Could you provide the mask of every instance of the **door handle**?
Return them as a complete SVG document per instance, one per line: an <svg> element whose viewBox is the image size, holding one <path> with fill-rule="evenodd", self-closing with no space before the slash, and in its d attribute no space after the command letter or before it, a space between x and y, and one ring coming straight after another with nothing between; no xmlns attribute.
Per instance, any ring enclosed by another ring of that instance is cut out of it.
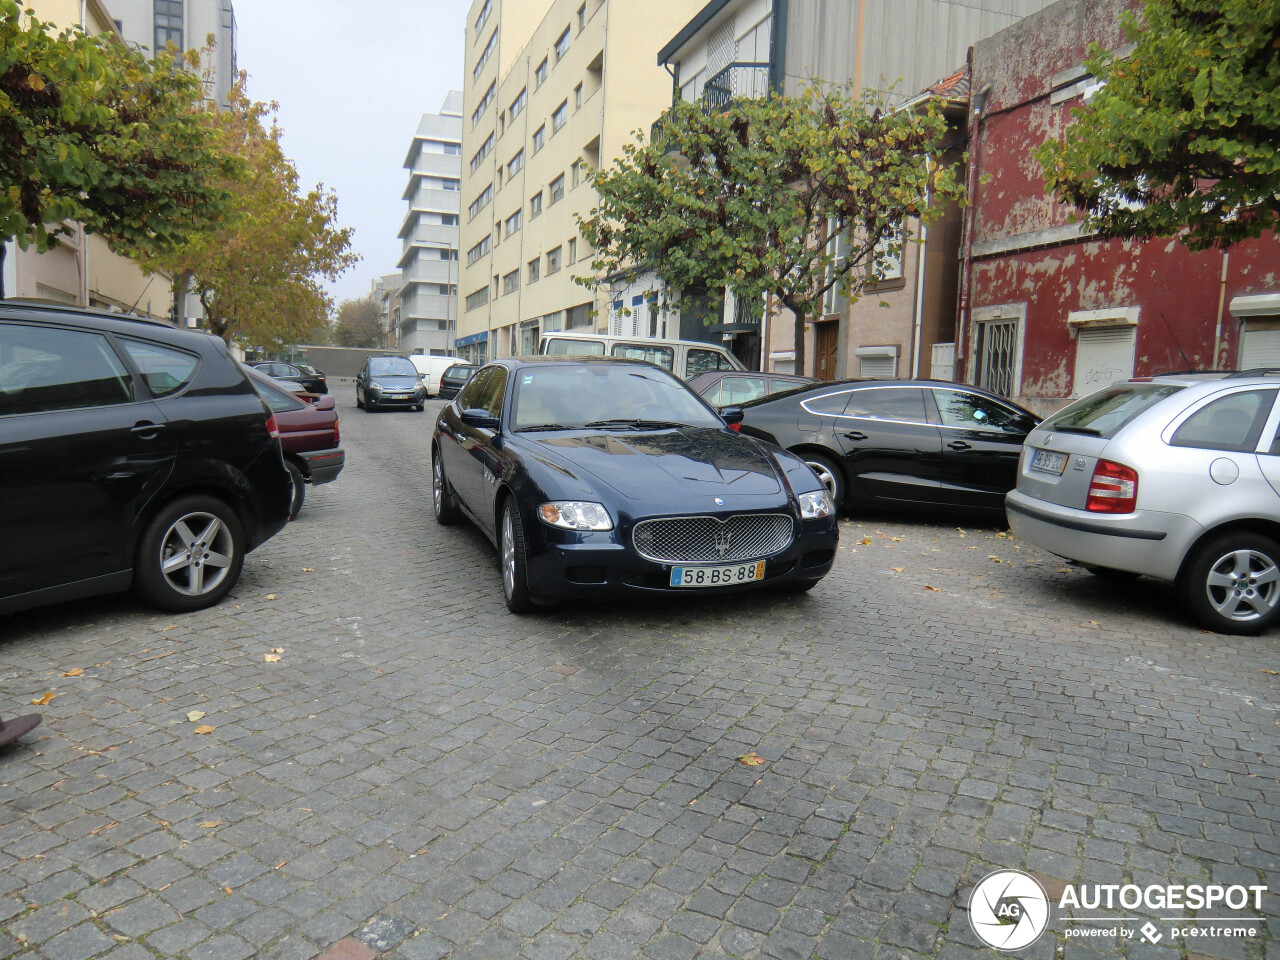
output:
<svg viewBox="0 0 1280 960"><path fill-rule="evenodd" d="M140 422L130 429L131 433L143 439L153 439L160 431L164 429L165 424L158 424L150 422Z"/></svg>
<svg viewBox="0 0 1280 960"><path fill-rule="evenodd" d="M971 449L971 445L961 440L957 440L949 443L948 446L951 450L960 451Z"/></svg>
<svg viewBox="0 0 1280 960"><path fill-rule="evenodd" d="M845 438L854 441L861 441L867 439L867 435L857 431L853 431L842 434Z"/></svg>

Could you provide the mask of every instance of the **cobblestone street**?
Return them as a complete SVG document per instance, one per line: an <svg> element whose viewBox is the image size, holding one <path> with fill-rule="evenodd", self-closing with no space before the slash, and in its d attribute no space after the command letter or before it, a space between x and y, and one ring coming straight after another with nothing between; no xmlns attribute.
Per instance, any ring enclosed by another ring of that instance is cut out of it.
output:
<svg viewBox="0 0 1280 960"><path fill-rule="evenodd" d="M1228 638L1191 627L1165 583L1108 584L970 518L850 517L834 572L808 595L761 594L563 607L520 618L506 612L493 549L469 523L442 529L431 519L428 444L435 411L367 414L338 386L347 467L338 482L310 490L300 519L248 558L239 586L221 606L189 616L158 615L128 596L89 600L0 619L0 716L42 712L45 724L0 756L0 957L230 960L251 957L530 960L724 957L834 960L995 957L973 934L966 910L972 885L997 867L1034 872L1055 902L1051 930L1019 957L1280 959L1280 635ZM1071 937L1055 898L1069 882L1267 884L1256 938L1102 942Z"/></svg>

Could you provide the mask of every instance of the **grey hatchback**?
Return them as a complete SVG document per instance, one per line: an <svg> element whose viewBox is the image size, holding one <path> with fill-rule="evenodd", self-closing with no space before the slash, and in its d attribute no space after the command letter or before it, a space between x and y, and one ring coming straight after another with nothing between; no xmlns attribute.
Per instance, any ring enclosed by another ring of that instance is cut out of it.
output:
<svg viewBox="0 0 1280 960"><path fill-rule="evenodd" d="M1280 619L1280 382L1280 371L1255 370L1232 373L1179 374L1137 379L1113 385L1066 407L1028 434L1019 465L1017 486L1006 498L1007 515L1015 536L1082 564L1100 576L1116 578L1143 575L1176 582L1178 598L1196 621L1217 633L1257 633Z"/></svg>

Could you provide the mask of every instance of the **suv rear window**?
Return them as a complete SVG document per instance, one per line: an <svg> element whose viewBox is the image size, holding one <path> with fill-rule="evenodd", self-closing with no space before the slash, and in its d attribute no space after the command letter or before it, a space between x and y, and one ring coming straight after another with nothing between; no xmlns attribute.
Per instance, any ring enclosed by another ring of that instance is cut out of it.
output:
<svg viewBox="0 0 1280 960"><path fill-rule="evenodd" d="M560 338L550 338L545 342L544 354L558 356L603 356L605 351L603 342L591 341L572 340Z"/></svg>
<svg viewBox="0 0 1280 960"><path fill-rule="evenodd" d="M1075 402L1049 418L1042 426L1046 429L1080 433L1110 439L1128 423L1146 410L1183 389L1180 385L1149 383L1121 383L1105 389Z"/></svg>

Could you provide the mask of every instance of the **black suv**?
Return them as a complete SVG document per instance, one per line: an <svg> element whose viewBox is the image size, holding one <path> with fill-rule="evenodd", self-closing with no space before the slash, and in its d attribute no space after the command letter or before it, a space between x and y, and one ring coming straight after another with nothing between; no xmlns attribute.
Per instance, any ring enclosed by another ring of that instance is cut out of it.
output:
<svg viewBox="0 0 1280 960"><path fill-rule="evenodd" d="M0 613L135 587L147 601L166 610L189 611L216 604L236 583L245 555L284 527L289 518L290 484L271 414L219 338L142 320L92 311L0 302Z"/></svg>

